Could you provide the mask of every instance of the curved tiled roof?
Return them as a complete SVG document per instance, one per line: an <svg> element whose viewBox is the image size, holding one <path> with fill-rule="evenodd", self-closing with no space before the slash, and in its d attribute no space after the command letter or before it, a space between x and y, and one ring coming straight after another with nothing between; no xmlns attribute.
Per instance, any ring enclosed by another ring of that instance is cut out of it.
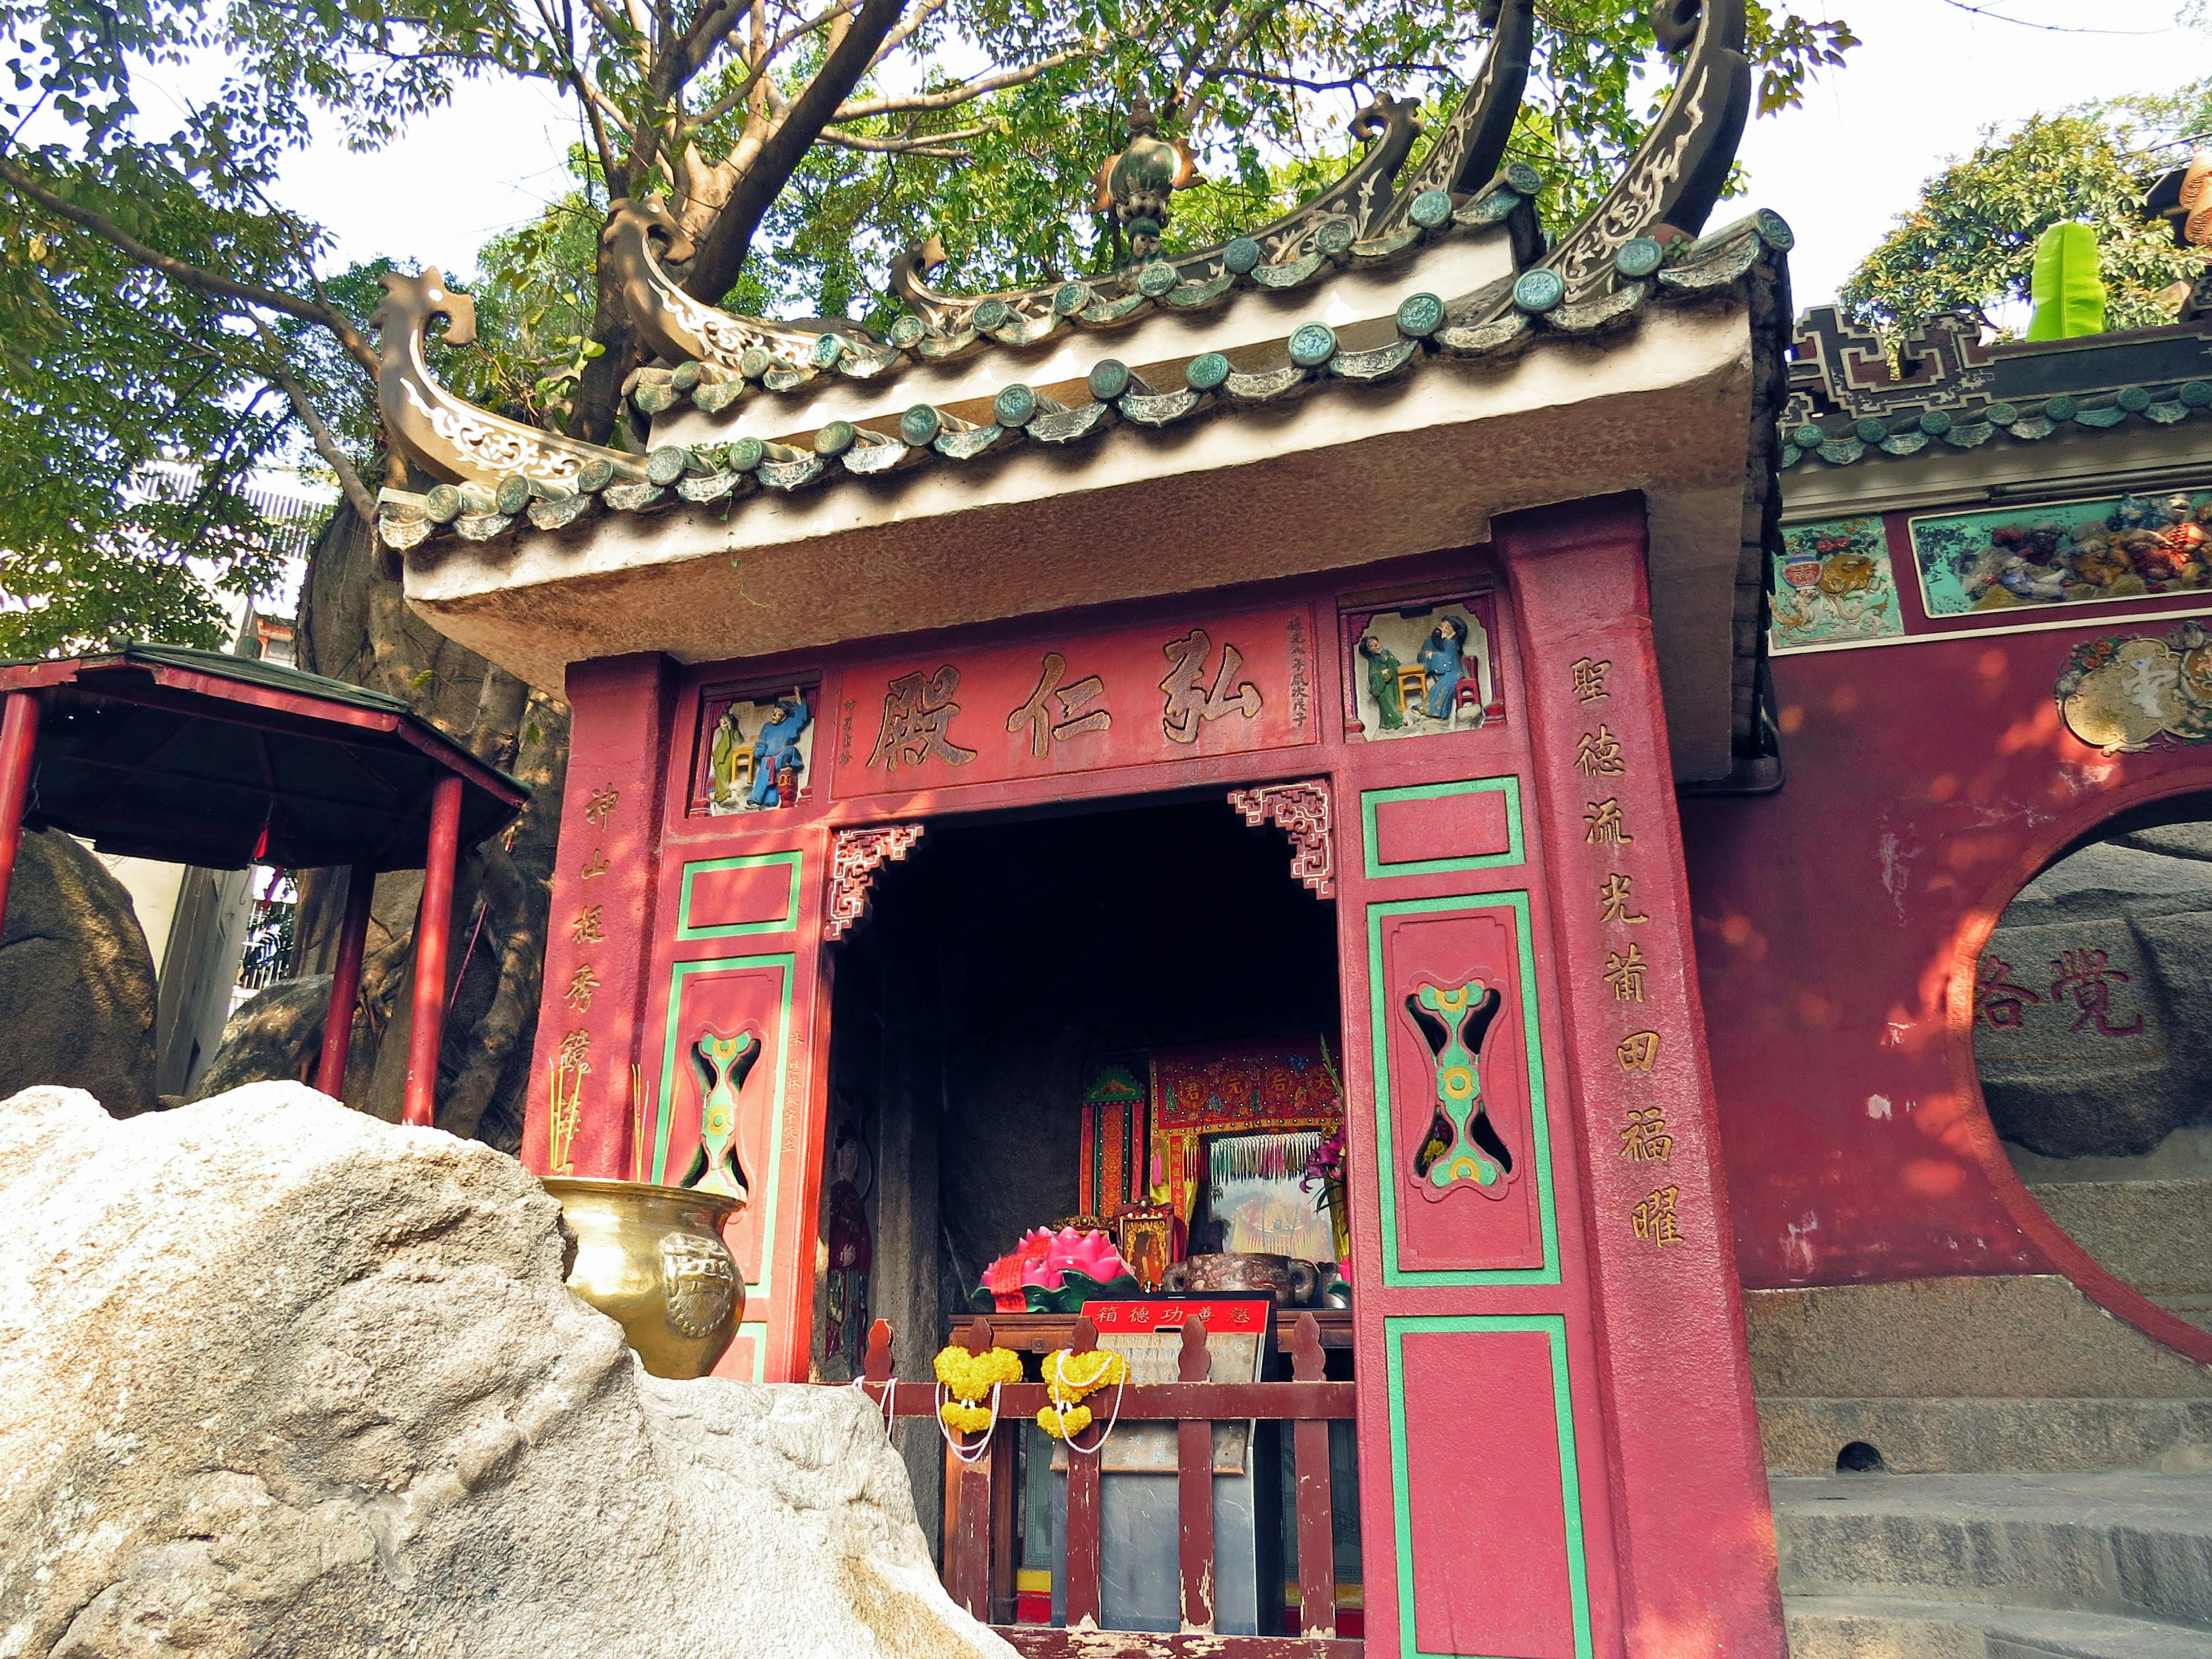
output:
<svg viewBox="0 0 2212 1659"><path fill-rule="evenodd" d="M714 417L748 397L808 391L813 406L841 380L866 382L988 348L1036 345L1054 333L1112 331L1147 315L1224 312L1248 294L1320 289L1334 273L1358 269L1419 275L1424 250L1454 239L1486 239L1505 250L1504 276L1453 298L1413 290L1348 343L1319 319L1263 343L1149 366L1103 356L1088 367L1079 400L1063 404L1021 382L999 387L985 419L920 401L890 420L877 396L781 443L755 436L661 447L643 456L600 448L505 420L455 400L428 374L421 346L430 318L467 309L436 275L387 278L380 397L394 444L416 468L448 481L421 494L387 489L380 500L380 538L403 552L449 526L465 540L492 540L526 520L538 531L560 530L599 510L630 514L681 501L713 504L924 465L967 465L1028 445L1075 446L1119 422L1152 428L1459 362L1498 362L1551 340L1599 341L1654 305L1729 290L1769 253L1790 246L1789 228L1763 210L1702 239L1693 237L1721 191L1749 100L1742 0L1706 0L1691 38L1670 23L1662 40L1687 50L1673 99L1620 177L1589 213L1547 247L1534 219L1540 179L1522 166L1495 168L1525 80L1534 0L1505 0L1489 59L1407 190L1394 185L1411 139L1411 110L1398 104L1379 112L1377 143L1343 181L1265 231L1177 259L1154 259L1116 276L1012 294L959 297L926 289L911 259L893 281L910 308L880 343L843 330L814 334L716 312L683 295L659 264L651 232L678 240L653 205L618 204L602 241L642 334L670 361L632 376L628 395L647 415L684 402Z"/></svg>

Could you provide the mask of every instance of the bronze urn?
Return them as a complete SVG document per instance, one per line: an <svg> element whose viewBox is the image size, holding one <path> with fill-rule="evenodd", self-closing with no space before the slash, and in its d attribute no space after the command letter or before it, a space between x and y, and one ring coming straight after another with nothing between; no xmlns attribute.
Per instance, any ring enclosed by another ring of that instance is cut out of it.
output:
<svg viewBox="0 0 2212 1659"><path fill-rule="evenodd" d="M547 1191L557 1200L577 1243L567 1284L576 1295L617 1321L648 1372L666 1378L695 1378L707 1375L732 1342L744 1305L744 1285L721 1236L724 1224L744 1207L744 1199L691 1189L626 1182L551 1176L541 1178Z"/></svg>

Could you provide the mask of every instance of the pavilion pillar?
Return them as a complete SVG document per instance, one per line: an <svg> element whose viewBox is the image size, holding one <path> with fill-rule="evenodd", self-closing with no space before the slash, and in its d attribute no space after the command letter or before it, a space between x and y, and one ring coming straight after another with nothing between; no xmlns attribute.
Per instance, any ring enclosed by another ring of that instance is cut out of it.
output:
<svg viewBox="0 0 2212 1659"><path fill-rule="evenodd" d="M40 708L36 696L27 692L9 693L0 713L0 923L4 921L8 895L21 842L22 823L34 757Z"/></svg>
<svg viewBox="0 0 2212 1659"><path fill-rule="evenodd" d="M352 1022L357 1001L366 935L373 906L376 873L369 866L356 865L350 871L315 1085L320 1092L342 1100L349 1057Z"/></svg>
<svg viewBox="0 0 2212 1659"><path fill-rule="evenodd" d="M440 777L433 793L424 879L416 926L411 1020L402 1121L423 1127L434 1126L438 1060L447 1000L447 975L463 783L458 774Z"/></svg>

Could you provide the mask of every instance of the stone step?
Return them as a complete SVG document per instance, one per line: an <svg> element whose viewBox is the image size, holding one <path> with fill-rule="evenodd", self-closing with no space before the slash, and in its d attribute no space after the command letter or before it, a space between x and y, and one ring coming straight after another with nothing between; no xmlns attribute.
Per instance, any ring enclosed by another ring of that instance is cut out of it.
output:
<svg viewBox="0 0 2212 1659"><path fill-rule="evenodd" d="M2127 1473L2056 1474L1866 1474L1775 1479L1771 1484L1783 1593L1818 1597L1871 1595L2099 1613L2197 1629L2200 1656L2212 1654L2212 1476Z"/></svg>
<svg viewBox="0 0 2212 1659"><path fill-rule="evenodd" d="M1791 1659L2205 1659L2212 1644L2204 1631L2110 1614L2035 1608L1966 1606L1957 1603L1878 1595L1787 1596L1784 1601Z"/></svg>
<svg viewBox="0 0 2212 1659"><path fill-rule="evenodd" d="M2177 1398L1849 1398L1764 1396L1757 1404L1768 1467L1779 1475L1824 1475L1837 1472L1847 1448L1872 1448L1889 1471L1898 1474L2018 1474L2139 1470L2179 1474L2212 1471L2212 1400Z"/></svg>

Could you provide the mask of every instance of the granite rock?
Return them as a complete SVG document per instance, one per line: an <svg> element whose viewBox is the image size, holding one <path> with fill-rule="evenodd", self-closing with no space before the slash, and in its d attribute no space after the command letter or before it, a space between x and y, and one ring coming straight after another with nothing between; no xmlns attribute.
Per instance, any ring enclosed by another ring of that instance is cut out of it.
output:
<svg viewBox="0 0 2212 1659"><path fill-rule="evenodd" d="M293 1084L272 1083L124 1121L77 1090L30 1089L0 1104L0 1659L520 1655L602 1659L660 1654L837 1659L970 1659L1011 1650L950 1603L931 1567L902 1469L869 1401L850 1389L653 1380L639 1369L615 1325L567 1291L558 1207L511 1158L445 1133L391 1127Z"/></svg>
<svg viewBox="0 0 2212 1659"><path fill-rule="evenodd" d="M91 1090L118 1115L155 1108L156 984L152 958L128 892L85 846L58 830L28 832L23 836L0 932L0 1095L40 1085L64 1085Z"/></svg>

